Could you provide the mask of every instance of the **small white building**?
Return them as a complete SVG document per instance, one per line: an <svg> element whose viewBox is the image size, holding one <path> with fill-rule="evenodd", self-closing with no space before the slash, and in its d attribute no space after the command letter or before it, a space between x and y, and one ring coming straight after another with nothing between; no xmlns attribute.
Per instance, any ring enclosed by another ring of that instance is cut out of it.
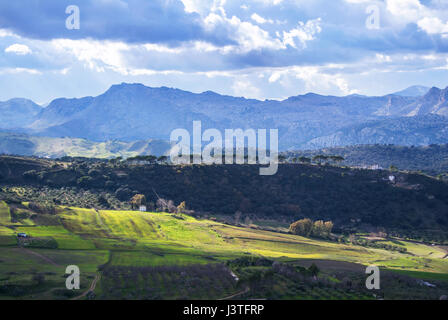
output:
<svg viewBox="0 0 448 320"><path fill-rule="evenodd" d="M139 208L139 211L144 212L148 211L147 210L147 207L145 205L141 205Z"/></svg>

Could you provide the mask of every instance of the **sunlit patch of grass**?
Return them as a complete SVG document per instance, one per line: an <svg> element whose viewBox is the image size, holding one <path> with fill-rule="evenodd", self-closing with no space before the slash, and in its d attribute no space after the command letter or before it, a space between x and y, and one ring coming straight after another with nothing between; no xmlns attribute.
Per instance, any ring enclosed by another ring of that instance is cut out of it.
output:
<svg viewBox="0 0 448 320"><path fill-rule="evenodd" d="M11 223L10 210L8 206L4 201L0 201L0 224L9 224Z"/></svg>
<svg viewBox="0 0 448 320"><path fill-rule="evenodd" d="M57 243L59 249L96 249L92 241L84 239L79 236L71 233L62 227L58 226L24 226L22 227L16 227L17 232L21 232L26 233L31 237L50 237L54 239Z"/></svg>

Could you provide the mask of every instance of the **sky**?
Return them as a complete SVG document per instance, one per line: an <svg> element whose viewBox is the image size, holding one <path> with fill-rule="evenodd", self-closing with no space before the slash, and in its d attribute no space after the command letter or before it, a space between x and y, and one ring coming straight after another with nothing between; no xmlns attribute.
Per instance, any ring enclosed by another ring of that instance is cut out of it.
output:
<svg viewBox="0 0 448 320"><path fill-rule="evenodd" d="M436 86L443 88L448 87L448 1L444 0L159 0L26 0L16 1L0 0L0 102L17 97L27 98L43 105L58 97L96 96L107 90L111 85L123 82L144 84L151 87L168 86L199 93L210 90L223 94L259 99L281 99L310 92L328 95L384 95L414 85Z"/></svg>

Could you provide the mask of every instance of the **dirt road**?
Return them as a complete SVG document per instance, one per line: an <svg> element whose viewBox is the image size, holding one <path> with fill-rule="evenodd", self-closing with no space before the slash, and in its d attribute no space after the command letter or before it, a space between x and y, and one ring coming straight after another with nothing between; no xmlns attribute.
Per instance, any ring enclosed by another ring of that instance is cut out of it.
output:
<svg viewBox="0 0 448 320"><path fill-rule="evenodd" d="M217 300L228 300L233 298L244 294L250 291L250 288L248 287L246 287L246 289L233 295L223 298Z"/></svg>
<svg viewBox="0 0 448 320"><path fill-rule="evenodd" d="M46 262L55 266L60 266L60 265L56 263L56 262L49 258L41 254L36 252L29 249L28 249L21 247L20 249L28 254L36 256L40 258Z"/></svg>
<svg viewBox="0 0 448 320"><path fill-rule="evenodd" d="M101 277L101 274L98 273L93 280L88 290L86 291L82 294L78 296L71 299L69 300L78 300L86 296L89 292L93 292L95 289L97 284Z"/></svg>

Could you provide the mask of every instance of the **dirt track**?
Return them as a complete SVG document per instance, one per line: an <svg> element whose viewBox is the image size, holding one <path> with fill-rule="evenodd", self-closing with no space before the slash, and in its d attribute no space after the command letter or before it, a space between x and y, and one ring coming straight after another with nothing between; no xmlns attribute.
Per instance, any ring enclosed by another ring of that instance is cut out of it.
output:
<svg viewBox="0 0 448 320"><path fill-rule="evenodd" d="M29 249L23 248L23 247L19 249L29 254L30 254L38 257L50 264L54 265L55 266L61 266L59 265L51 259L39 253L33 251Z"/></svg>
<svg viewBox="0 0 448 320"><path fill-rule="evenodd" d="M241 295L246 293L250 291L250 288L248 287L246 287L246 289L233 295L223 298L219 299L220 300L228 300Z"/></svg>
<svg viewBox="0 0 448 320"><path fill-rule="evenodd" d="M84 293L76 297L69 299L72 300L78 300L86 296L89 292L93 292L95 289L97 284L101 277L101 274L98 273L93 280L88 290L84 292Z"/></svg>

